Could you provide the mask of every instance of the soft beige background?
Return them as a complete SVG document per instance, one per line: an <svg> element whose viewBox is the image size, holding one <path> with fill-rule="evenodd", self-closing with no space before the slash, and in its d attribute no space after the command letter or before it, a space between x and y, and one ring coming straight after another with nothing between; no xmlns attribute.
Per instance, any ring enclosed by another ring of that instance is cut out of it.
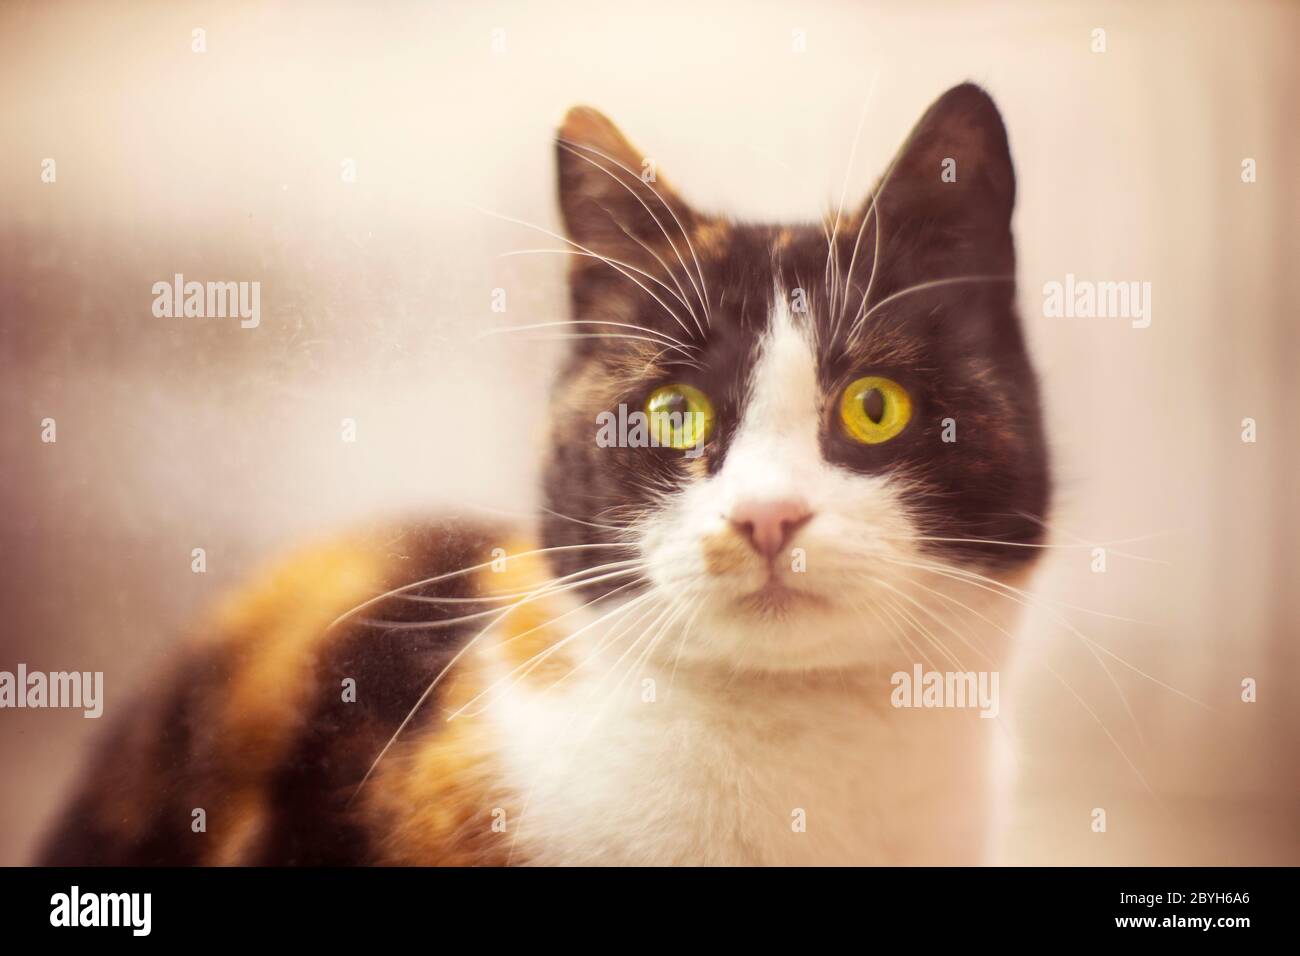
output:
<svg viewBox="0 0 1300 956"><path fill-rule="evenodd" d="M986 85L1003 109L1018 170L1021 304L1045 383L1061 487L1053 553L1034 593L1144 625L1051 605L1030 615L1019 676L1020 778L1004 855L1017 863L1300 863L1298 507L1297 133L1299 7L1287 4L611 3L247 4L8 3L0 7L0 450L1 667L106 670L109 715L189 627L195 613L282 545L374 515L430 508L441 502L527 512L535 444L556 345L512 335L478 341L481 330L563 317L561 257L499 258L501 252L559 243L484 214L485 209L557 229L549 132L569 104L586 101L609 112L697 204L745 217L813 217L839 196L859 115L867 110L847 193L860 197L917 116L947 86L968 78ZM23 862L100 725L64 712L0 712L0 863ZM263 327L151 317L151 284L173 275L262 282ZM1151 281L1155 320L1145 331L1116 319L1043 319L1040 288L1070 271L1085 279ZM1129 703L1132 719L1079 633L1149 674L1151 680L1100 652ZM1092 574L1085 543L1135 539L1110 555L1106 574ZM209 574L190 573L190 548L208 548ZM57 418L58 444L40 444L39 421ZM508 289L508 315L488 310L493 287ZM1240 681L1258 679L1259 703L1239 702ZM1238 440L1244 416L1259 421L1258 444ZM1109 811L1107 834L1089 831L1091 808ZM358 419L358 442L339 441L341 418ZM1258 160L1259 182L1240 183L1242 158ZM1092 28L1107 30L1107 53L1089 52ZM57 184L39 181L45 157L57 160ZM191 30L207 30L207 53L191 53ZM357 160L359 182L341 182L343 159ZM791 52L791 30L806 30L807 53ZM489 48L495 27L506 30L506 53Z"/></svg>

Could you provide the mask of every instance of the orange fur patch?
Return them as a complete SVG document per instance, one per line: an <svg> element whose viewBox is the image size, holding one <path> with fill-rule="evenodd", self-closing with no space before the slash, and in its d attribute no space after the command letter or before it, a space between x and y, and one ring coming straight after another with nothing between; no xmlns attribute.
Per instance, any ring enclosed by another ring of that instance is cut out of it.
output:
<svg viewBox="0 0 1300 956"><path fill-rule="evenodd" d="M730 241L731 233L731 226L724 220L706 220L695 230L692 239L695 249L701 256L713 259L721 258L725 255Z"/></svg>
<svg viewBox="0 0 1300 956"><path fill-rule="evenodd" d="M568 652L551 650L566 634L563 627L551 624L562 612L553 600L543 598L524 601L525 597L552 580L552 571L542 555L526 553L537 549L533 542L519 540L511 543L498 569L489 568L478 573L477 584L483 594L504 596L520 603L503 618L495 630L500 635L497 644L511 670L519 669L516 678L550 684L566 676L575 666Z"/></svg>
<svg viewBox="0 0 1300 956"><path fill-rule="evenodd" d="M385 589L390 563L367 542L345 541L307 550L260 577L257 584L222 607L217 614L217 633L230 644L239 666L226 695L221 718L230 750L247 769L261 771L277 763L282 747L293 738L317 653L329 637L328 626L339 616Z"/></svg>
<svg viewBox="0 0 1300 956"><path fill-rule="evenodd" d="M381 863L391 865L494 866L523 862L522 856L513 850L510 827L514 817L514 805L506 792L493 756L495 750L488 726L473 714L475 696L486 688L483 669L472 655L467 655L446 686L446 701L438 714L431 718L423 734L390 756L366 792L365 810L373 832L384 834L378 842ZM471 709L449 721L448 716L469 704Z"/></svg>
<svg viewBox="0 0 1300 956"><path fill-rule="evenodd" d="M706 568L711 575L724 575L751 566L754 560L752 550L748 544L735 533L728 529L708 536L703 540L703 555Z"/></svg>
<svg viewBox="0 0 1300 956"><path fill-rule="evenodd" d="M229 600L216 614L216 637L229 643L235 664L227 693L213 703L212 725L220 729L214 735L224 769L223 792L215 795L207 811L222 818L208 821L221 836L210 854L211 863L236 864L254 840L264 816L264 784L300 730L318 653L332 635L328 627L337 617L384 590L392 561L367 541L344 540L303 551L258 578L258 583Z"/></svg>

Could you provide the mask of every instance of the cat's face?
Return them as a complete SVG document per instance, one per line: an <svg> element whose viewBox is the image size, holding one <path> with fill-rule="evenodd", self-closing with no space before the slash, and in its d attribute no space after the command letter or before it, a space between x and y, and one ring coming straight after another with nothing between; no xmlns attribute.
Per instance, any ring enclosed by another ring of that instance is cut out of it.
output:
<svg viewBox="0 0 1300 956"><path fill-rule="evenodd" d="M1024 568L1035 555L1050 487L1036 385L1015 312L1014 254L1010 225L1015 180L1001 119L984 92L967 85L948 92L926 113L868 201L818 224L778 227L736 224L690 209L662 179L646 183L642 158L600 114L581 108L570 112L558 141L561 204L575 253L571 282L575 346L556 387L550 460L545 473L547 545L627 542L630 550L578 548L555 553L562 574L628 557L644 562L638 584L620 595L655 593L665 627L690 625L684 640L667 642L672 653L758 669L816 668L878 662L897 628L945 606L933 594L951 592L959 574L1005 575ZM680 427L648 430L670 446L645 447L646 431L601 428L625 412L689 412Z"/></svg>

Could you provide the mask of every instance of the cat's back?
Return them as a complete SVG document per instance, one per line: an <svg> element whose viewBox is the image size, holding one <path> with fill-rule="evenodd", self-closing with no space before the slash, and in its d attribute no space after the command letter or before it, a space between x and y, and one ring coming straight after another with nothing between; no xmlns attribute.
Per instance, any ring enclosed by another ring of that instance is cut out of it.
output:
<svg viewBox="0 0 1300 956"><path fill-rule="evenodd" d="M332 864L396 861L385 845L402 821L390 819L379 836L366 812L400 795L383 792L404 787L403 774L376 774L364 801L353 800L359 783L428 688L500 606L501 587L487 576L507 554L529 549L509 528L476 520L446 518L335 538L305 548L265 570L223 604L169 668L150 679L96 745L74 798L46 842L40 862L66 865ZM474 862L487 850L475 841L455 839L456 786L472 785L470 742L457 740L458 732L419 732L457 690L454 668L414 714L403 733L423 739L422 759L436 772L439 752L449 767L444 781L445 839L438 846L449 862ZM397 747L391 759L409 773L411 756Z"/></svg>

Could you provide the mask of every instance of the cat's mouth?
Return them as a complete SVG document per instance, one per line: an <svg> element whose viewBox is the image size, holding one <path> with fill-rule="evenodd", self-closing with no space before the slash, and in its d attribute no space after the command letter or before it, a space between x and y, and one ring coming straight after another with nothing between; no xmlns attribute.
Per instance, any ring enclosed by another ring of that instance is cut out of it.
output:
<svg viewBox="0 0 1300 956"><path fill-rule="evenodd" d="M793 587L781 581L774 576L769 576L765 583L759 588L736 599L738 605L751 612L765 615L784 614L806 609L829 606L829 601L819 594Z"/></svg>

